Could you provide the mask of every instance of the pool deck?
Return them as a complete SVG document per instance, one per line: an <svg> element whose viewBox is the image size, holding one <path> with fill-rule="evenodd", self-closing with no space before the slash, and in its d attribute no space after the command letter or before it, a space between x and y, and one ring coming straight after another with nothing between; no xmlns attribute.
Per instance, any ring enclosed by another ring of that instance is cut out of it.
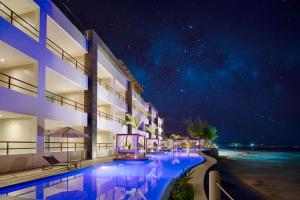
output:
<svg viewBox="0 0 300 200"><path fill-rule="evenodd" d="M198 165L191 170L193 174L192 175L192 179L188 182L192 184L195 192L195 196L194 200L207 200L207 199L204 188L204 178L207 170L218 161L215 159L207 155L202 152L198 152L200 156L204 157L206 160L205 162L199 165Z"/></svg>
<svg viewBox="0 0 300 200"><path fill-rule="evenodd" d="M12 185L29 181L47 177L55 175L64 173L73 170L67 170L67 168L65 167L53 167L52 169L44 170L41 169L43 168L38 168L30 170L21 171L2 174L0 174L0 188L3 187ZM81 167L78 168L84 168L86 167L95 165L108 162L112 162L114 158L114 156L110 156L112 157L107 157L99 158L91 160L86 160L81 162ZM1 200L1 196L0 199Z"/></svg>

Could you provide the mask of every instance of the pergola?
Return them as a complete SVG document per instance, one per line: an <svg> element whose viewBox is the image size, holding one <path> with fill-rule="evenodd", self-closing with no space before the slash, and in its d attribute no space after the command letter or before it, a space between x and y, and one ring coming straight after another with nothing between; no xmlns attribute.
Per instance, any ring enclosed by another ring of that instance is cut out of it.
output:
<svg viewBox="0 0 300 200"><path fill-rule="evenodd" d="M149 152L155 152L160 150L160 142L158 138L147 138L146 141L146 151Z"/></svg>
<svg viewBox="0 0 300 200"><path fill-rule="evenodd" d="M188 137L185 137L177 139L174 141L174 148L188 148L189 140L189 138Z"/></svg>
<svg viewBox="0 0 300 200"><path fill-rule="evenodd" d="M174 140L170 138L165 139L161 140L160 144L161 150L172 150L174 147Z"/></svg>
<svg viewBox="0 0 300 200"><path fill-rule="evenodd" d="M200 140L202 139L195 138L191 138L193 139L189 139L188 143L189 141L189 148L200 148Z"/></svg>
<svg viewBox="0 0 300 200"><path fill-rule="evenodd" d="M116 154L117 158L119 155L134 155L134 158L138 158L140 154L146 155L145 154L145 136L137 134L117 134L116 141Z"/></svg>

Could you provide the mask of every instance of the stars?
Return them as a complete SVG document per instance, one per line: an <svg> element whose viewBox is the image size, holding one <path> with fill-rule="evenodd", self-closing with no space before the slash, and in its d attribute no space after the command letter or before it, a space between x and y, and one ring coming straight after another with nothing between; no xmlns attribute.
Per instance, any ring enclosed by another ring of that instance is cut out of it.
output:
<svg viewBox="0 0 300 200"><path fill-rule="evenodd" d="M185 93L185 91L182 87L179 91L181 94Z"/></svg>
<svg viewBox="0 0 300 200"><path fill-rule="evenodd" d="M187 26L189 30L193 30L193 26L191 25L189 25Z"/></svg>

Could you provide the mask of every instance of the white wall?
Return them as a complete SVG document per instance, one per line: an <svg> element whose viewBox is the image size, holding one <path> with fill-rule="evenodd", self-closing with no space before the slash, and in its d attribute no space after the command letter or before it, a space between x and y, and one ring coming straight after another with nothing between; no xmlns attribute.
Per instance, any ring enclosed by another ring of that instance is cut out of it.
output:
<svg viewBox="0 0 300 200"><path fill-rule="evenodd" d="M36 64L30 64L26 65L11 67L0 69L0 72L25 82L33 85L38 86L38 69ZM37 88L32 87L26 84L16 80L12 79L11 80L11 84L13 84L27 89L32 90L37 92ZM29 91L20 88L15 86L11 86L11 89L20 92L24 94L31 95L35 96L35 94ZM8 88L6 87L8 86L6 83L0 82L0 86ZM8 82L7 77L0 75L2 80L3 79Z"/></svg>
<svg viewBox="0 0 300 200"><path fill-rule="evenodd" d="M36 142L37 136L37 119L35 118L17 118L1 119L0 117L0 141L23 141ZM19 154L30 153L34 153L37 151L33 150L29 150L31 149L26 150L22 149L24 150L10 150L9 154ZM33 144L20 144L12 143L14 144L10 144L10 147L18 148L23 147L34 147L37 145ZM0 155L2 155L6 154L5 150L1 150L3 151L0 151ZM6 144L0 144L2 148L6 148Z"/></svg>

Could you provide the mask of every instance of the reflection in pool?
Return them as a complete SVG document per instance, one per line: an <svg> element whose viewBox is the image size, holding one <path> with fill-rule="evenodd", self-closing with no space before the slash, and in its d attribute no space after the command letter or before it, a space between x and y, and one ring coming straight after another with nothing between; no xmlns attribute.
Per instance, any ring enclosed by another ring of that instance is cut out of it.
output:
<svg viewBox="0 0 300 200"><path fill-rule="evenodd" d="M151 158L147 161L119 161L77 170L63 174L4 188L0 188L0 194L4 195L15 196L31 199L65 199L110 199L114 200L125 199L131 200L160 199L165 188L172 179L178 177L185 170L205 161L196 152L169 152L167 153L158 153L147 155Z"/></svg>

